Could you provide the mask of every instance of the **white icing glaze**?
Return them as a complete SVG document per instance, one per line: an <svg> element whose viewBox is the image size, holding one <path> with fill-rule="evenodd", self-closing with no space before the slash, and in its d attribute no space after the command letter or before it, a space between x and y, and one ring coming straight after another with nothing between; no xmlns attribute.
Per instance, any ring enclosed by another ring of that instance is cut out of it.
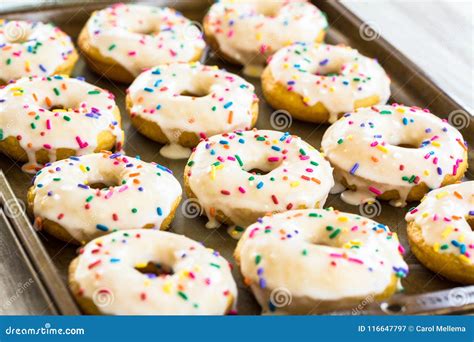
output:
<svg viewBox="0 0 474 342"><path fill-rule="evenodd" d="M27 153L30 162L22 168L27 172L34 172L39 166L36 162L35 152L44 149L48 150L51 163L56 160L56 149L65 148L75 150L77 155L92 153L98 146L97 138L100 132L107 131L112 133L116 139L116 149L120 151L123 141L123 132L114 115L114 111L118 111L113 94L96 86L80 80L58 75L46 78L33 77L20 79L0 90L0 118L1 140L10 136L16 137L20 145ZM56 106L64 107L64 109L50 109Z"/></svg>
<svg viewBox="0 0 474 342"><path fill-rule="evenodd" d="M365 203L369 201L374 201L376 197L374 194L370 194L370 192L360 191L354 191L346 190L341 193L341 198L345 203L356 206Z"/></svg>
<svg viewBox="0 0 474 342"><path fill-rule="evenodd" d="M162 231L141 229L116 232L94 240L84 247L78 258L77 268L70 275L70 279L79 285L79 295L91 299L102 313L118 315L221 315L227 313L237 299L237 289L227 261L217 253L184 236ZM142 268L150 262L172 270L174 274L150 275L141 273L135 268Z"/></svg>
<svg viewBox="0 0 474 342"><path fill-rule="evenodd" d="M180 184L167 168L157 164L145 162L116 153L98 153L77 157L73 157L50 164L37 173L34 182L34 212L35 216L58 223L73 237L79 242L87 241L112 231L143 227L159 229L162 223L168 216L182 193ZM109 188L97 189L91 188L87 185L98 183L105 184Z"/></svg>
<svg viewBox="0 0 474 342"><path fill-rule="evenodd" d="M337 119L339 114L353 111L355 101L367 98L374 95L378 96L380 104L384 104L388 101L390 94L390 81L384 70L376 60L362 55L356 50L349 47L321 44L295 44L280 50L271 58L268 67L274 79L289 91L297 93L302 97L305 104L312 106L318 103L322 103L329 113L329 122L333 124Z"/></svg>
<svg viewBox="0 0 474 342"><path fill-rule="evenodd" d="M184 147L176 143L172 143L166 145L161 148L159 152L163 157L171 159L188 159L192 152L190 148Z"/></svg>
<svg viewBox="0 0 474 342"><path fill-rule="evenodd" d="M49 23L21 21L9 21L0 19L0 80L5 82L25 76L48 76L55 73L56 69L61 65L65 63L70 56L74 51L74 47L71 41L71 38L55 26Z"/></svg>
<svg viewBox="0 0 474 342"><path fill-rule="evenodd" d="M215 3L209 10L205 22L213 37L217 40L220 50L243 65L260 65L265 63L267 58L281 48L294 42L315 42L320 35L321 31L326 30L328 25L325 15L316 7L305 0L285 1L251 0L245 1L225 0Z"/></svg>
<svg viewBox="0 0 474 342"><path fill-rule="evenodd" d="M386 191L397 190L400 196L399 206L404 204L410 191L414 186L423 182L431 189L439 187L447 174L457 175L459 166L466 157L466 148L461 134L446 122L426 111L418 108L398 105L358 108L355 113L347 114L328 128L323 137L321 145L326 156L335 168L335 178L339 181L344 177L349 185L355 185L360 198L375 197ZM399 147L406 144L416 147L414 148ZM345 196L350 199L355 196Z"/></svg>
<svg viewBox="0 0 474 342"><path fill-rule="evenodd" d="M265 217L248 227L238 244L235 252L241 271L251 288L264 311L277 311L274 313L293 313L306 314L317 307L324 309L324 302L337 301L342 303L346 300L381 294L393 281L393 275L404 278L408 272L408 267L401 255L404 248L400 246L396 233L391 233L387 226L360 216L327 209L313 209L311 210L296 210ZM275 301L278 293L271 295L273 290L284 289L291 295L291 300L286 301L286 305L278 305Z"/></svg>
<svg viewBox="0 0 474 342"><path fill-rule="evenodd" d="M339 182L335 182L334 186L331 188L330 193L331 194L339 194L343 192L346 188L340 183Z"/></svg>
<svg viewBox="0 0 474 342"><path fill-rule="evenodd" d="M246 227L260 217L270 212L279 212L292 209L322 207L334 182L330 165L319 152L300 138L281 132L266 130L254 130L214 136L200 143L196 148L188 163L188 174L189 186L201 205L210 221L208 227L217 226L215 212L220 211L237 226ZM255 168L269 173L260 175L248 173Z"/></svg>
<svg viewBox="0 0 474 342"><path fill-rule="evenodd" d="M87 23L87 28L92 46L99 49L101 55L111 58L116 61L136 77L144 69L171 62L189 62L198 56L204 48L205 44L199 28L181 14L173 9L134 4L115 4L93 14Z"/></svg>
<svg viewBox="0 0 474 342"><path fill-rule="evenodd" d="M177 144L180 136L183 132L191 132L198 136L210 136L239 129L249 129L253 119L252 106L258 100L254 92L254 87L243 79L238 76L215 67L194 63L188 64L176 63L156 67L141 74L132 84L128 90L128 94L133 105L130 111L131 116L138 116L155 123L160 127L163 133L172 144ZM194 94L202 97L182 96L183 93ZM174 153L166 156L174 157Z"/></svg>
<svg viewBox="0 0 474 342"><path fill-rule="evenodd" d="M474 261L474 233L466 218L474 219L474 181L470 181L440 188L432 191L427 194L420 205L410 211L406 216L407 222L413 222L421 228L422 235L425 243L432 247L434 251L443 254L453 254L457 256L466 264L472 264Z"/></svg>

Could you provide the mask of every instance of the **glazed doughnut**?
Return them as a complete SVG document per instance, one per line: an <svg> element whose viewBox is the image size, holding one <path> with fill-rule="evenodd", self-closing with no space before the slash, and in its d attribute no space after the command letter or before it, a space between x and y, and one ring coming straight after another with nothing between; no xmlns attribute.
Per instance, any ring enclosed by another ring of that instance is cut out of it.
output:
<svg viewBox="0 0 474 342"><path fill-rule="evenodd" d="M237 226L233 233L237 238L238 232L267 213L287 211L291 209L322 208L330 190L334 184L331 167L318 151L299 137L277 131L263 130L241 131L214 136L201 142L190 157L184 172L185 190L189 198L196 198L209 220L207 227L218 227L218 222Z"/></svg>
<svg viewBox="0 0 474 342"><path fill-rule="evenodd" d="M123 132L120 126L120 114L112 93L78 79L69 78L65 76L56 75L51 77L43 78L38 77L22 78L0 90L0 151L14 159L28 163L22 167L25 172L35 172L44 163L66 158L72 155L81 155L111 149L115 146L116 150L120 150L123 143Z"/></svg>
<svg viewBox="0 0 474 342"><path fill-rule="evenodd" d="M76 243L81 243L114 231L135 228L146 228L167 229L174 216L175 211L181 198L181 186L170 170L158 164L144 162L138 159L125 156L118 153L103 152L79 157L73 157L50 164L38 172L28 193L28 204L35 217L36 226L64 241Z"/></svg>
<svg viewBox="0 0 474 342"><path fill-rule="evenodd" d="M49 76L55 74L61 74L70 75L78 59L78 55L72 43L71 38L57 27L50 23L22 21L11 21L0 19L0 84L4 84L11 80L20 78L26 76Z"/></svg>
<svg viewBox="0 0 474 342"><path fill-rule="evenodd" d="M80 251L80 255L71 263L69 270L69 284L72 292L83 311L88 314L127 315L222 315L234 310L237 299L237 288L227 261L216 252L185 236L162 231L139 229L115 232L91 241Z"/></svg>
<svg viewBox="0 0 474 342"><path fill-rule="evenodd" d="M415 255L426 267L451 280L467 284L474 284L474 233L472 228L474 223L474 181L451 185L429 192L418 207L411 210L406 216L408 237L411 249Z"/></svg>
<svg viewBox="0 0 474 342"><path fill-rule="evenodd" d="M467 148L461 134L453 127L443 120L425 110L415 107L408 107L394 104L390 106L377 106L369 108L359 108L353 113L348 113L326 130L321 145L326 157L334 168L336 181L349 189L342 194L341 198L349 204L357 205L375 198L388 201L395 206L404 206L407 201L419 201L429 190L454 183L461 179L467 168Z"/></svg>
<svg viewBox="0 0 474 342"><path fill-rule="evenodd" d="M173 9L134 4L116 4L102 10L94 12L79 36L78 44L92 70L113 80L122 82L129 83L145 69L158 65L173 62L189 62L199 60L205 46L200 29L181 14Z"/></svg>
<svg viewBox="0 0 474 342"><path fill-rule="evenodd" d="M252 66L263 65L269 57L279 49L296 41L305 42L321 42L324 38L328 25L325 14L306 0L288 1L274 1L258 0L242 1L224 0L216 3L212 6L204 20L204 30L209 43L222 57L231 62L238 64L245 65L251 75Z"/></svg>
<svg viewBox="0 0 474 342"><path fill-rule="evenodd" d="M265 98L272 107L288 111L295 119L318 123L335 122L341 114L353 111L355 108L387 103L390 95L390 81L385 72L376 60L362 55L356 50L349 47L321 44L306 44L298 43L279 50L271 59L262 76L262 87Z"/></svg>
<svg viewBox="0 0 474 342"><path fill-rule="evenodd" d="M188 158L191 152L189 148L196 146L201 138L239 129L250 129L255 124L258 114L258 99L255 94L253 86L238 76L217 68L196 63L188 64L179 63L159 66L142 73L132 84L128 90L126 101L133 125L144 135L154 140L168 145L160 151L165 156L171 158Z"/></svg>
<svg viewBox="0 0 474 342"><path fill-rule="evenodd" d="M296 210L265 217L248 227L238 244L234 254L236 260L244 277L244 281L251 289L264 312L272 312L278 314L310 314L333 310L341 306L347 308L369 298L380 300L390 297L400 286L400 279L407 275L408 267L402 258L403 248L398 241L397 234L390 231L388 227L367 218L330 209L313 209L309 210Z"/></svg>

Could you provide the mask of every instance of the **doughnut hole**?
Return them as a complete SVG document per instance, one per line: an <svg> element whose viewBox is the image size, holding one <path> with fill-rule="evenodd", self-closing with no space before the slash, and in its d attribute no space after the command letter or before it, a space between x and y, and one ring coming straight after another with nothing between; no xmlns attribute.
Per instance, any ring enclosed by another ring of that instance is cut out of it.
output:
<svg viewBox="0 0 474 342"><path fill-rule="evenodd" d="M154 22L150 20L146 21L138 20L140 21L134 20L129 21L129 26L125 28L130 32L142 35L149 35L151 36L159 34L160 31L159 22Z"/></svg>
<svg viewBox="0 0 474 342"><path fill-rule="evenodd" d="M412 144L400 143L402 144L395 145L398 147L410 149L416 149L419 147Z"/></svg>
<svg viewBox="0 0 474 342"><path fill-rule="evenodd" d="M343 65L343 61L339 61L335 63L322 66L321 63L323 63L323 61L321 61L319 66L313 72L314 75L319 76L331 77L336 76L341 76L342 74Z"/></svg>
<svg viewBox="0 0 474 342"><path fill-rule="evenodd" d="M60 111L64 110L68 110L69 109L62 105L52 105L51 107L47 108L49 111L53 111L60 110Z"/></svg>
<svg viewBox="0 0 474 342"><path fill-rule="evenodd" d="M200 75L196 75L193 77L191 77L190 81L186 84L183 82L179 82L183 84L176 84L176 88L173 92L178 96L197 98L202 98L207 96L211 94L214 81L211 77L204 77Z"/></svg>
<svg viewBox="0 0 474 342"><path fill-rule="evenodd" d="M278 162L274 162L262 161L253 160L244 164L242 168L245 171L250 174L254 176L266 176L270 174L276 169L280 167L282 163L282 162L281 158Z"/></svg>
<svg viewBox="0 0 474 342"><path fill-rule="evenodd" d="M113 172L109 170L101 168L95 175L91 175L87 174L87 179L83 182L93 189L107 189L113 187L117 187L122 185L120 179L119 180L120 175L119 173Z"/></svg>
<svg viewBox="0 0 474 342"><path fill-rule="evenodd" d="M247 172L252 174L253 175L258 175L262 176L267 174L272 171L270 170L271 171L262 170L258 168L254 168L250 170L246 170Z"/></svg>
<svg viewBox="0 0 474 342"><path fill-rule="evenodd" d="M276 17L279 13L283 5L283 2L260 2L262 1L254 3L254 7L256 12L257 13L264 16L270 18L272 18Z"/></svg>
<svg viewBox="0 0 474 342"><path fill-rule="evenodd" d="M187 90L183 90L179 95L180 96L191 97L196 98L200 97L204 97L208 95L208 92L204 91L200 92L192 92Z"/></svg>
<svg viewBox="0 0 474 342"><path fill-rule="evenodd" d="M78 110L78 109L80 105L81 104L76 101L68 100L67 97L64 100L64 102L56 102L55 100L45 96L43 100L39 103L39 106L43 109L47 111L53 112L58 111L74 111Z"/></svg>
<svg viewBox="0 0 474 342"><path fill-rule="evenodd" d="M95 183L89 184L89 187L93 189L107 190L108 189L111 187L117 186L119 184L107 184L99 182Z"/></svg>
<svg viewBox="0 0 474 342"><path fill-rule="evenodd" d="M399 132L401 133L400 138L396 141L387 141L393 145L394 146L407 149L415 149L422 148L424 139L414 139L411 137L404 136L403 132Z"/></svg>
<svg viewBox="0 0 474 342"><path fill-rule="evenodd" d="M347 72L355 67L353 62L345 57L341 56L334 56L330 53L321 55L316 62L312 65L308 71L314 75L318 76L327 77L331 77L344 76Z"/></svg>
<svg viewBox="0 0 474 342"><path fill-rule="evenodd" d="M145 264L141 265L137 265L135 266L135 270L147 276L148 278L153 279L159 277L163 277L172 276L174 273L173 268L165 264L157 263L155 263L150 261L145 265Z"/></svg>
<svg viewBox="0 0 474 342"><path fill-rule="evenodd" d="M386 143L397 147L409 149L420 149L429 144L432 135L426 132L424 128L420 127L408 126L409 122L407 118L403 125L398 125L395 127L387 127L381 132L382 138Z"/></svg>
<svg viewBox="0 0 474 342"><path fill-rule="evenodd" d="M155 35L159 33L159 30L155 28L149 27L143 27L145 28L140 28L133 31L133 32L144 35Z"/></svg>
<svg viewBox="0 0 474 342"><path fill-rule="evenodd" d="M345 240L340 238L341 234L340 235L341 229L336 226L338 225L327 225L324 230L314 231L314 234L305 238L307 242L313 245L324 246L332 248L343 248L344 244L348 243L351 239Z"/></svg>

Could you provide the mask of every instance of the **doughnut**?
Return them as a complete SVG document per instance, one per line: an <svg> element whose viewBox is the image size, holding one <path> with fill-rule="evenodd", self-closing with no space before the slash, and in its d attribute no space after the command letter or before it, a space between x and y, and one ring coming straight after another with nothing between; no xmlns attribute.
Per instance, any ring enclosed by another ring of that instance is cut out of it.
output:
<svg viewBox="0 0 474 342"><path fill-rule="evenodd" d="M186 64L182 63L171 64L159 66L142 73L132 84L127 92L126 103L133 125L143 134L151 139L167 145L160 150L163 155L170 158L188 158L191 152L190 147L196 146L199 142L200 138L240 129L250 129L255 124L258 114L258 99L255 94L253 86L238 76L212 66L208 66L197 63Z"/></svg>
<svg viewBox="0 0 474 342"><path fill-rule="evenodd" d="M334 310L341 306L345 308L356 306L370 297L372 301L387 299L401 287L401 280L408 274L408 267L402 256L404 249L400 244L396 233L390 231L388 227L367 218L330 209L309 209L305 210L294 210L261 218L255 223L249 226L238 243L234 255L246 283L251 289L264 312L278 314L293 314L300 315Z"/></svg>
<svg viewBox="0 0 474 342"><path fill-rule="evenodd" d="M443 120L423 109L394 104L357 109L352 113L348 113L327 129L323 137L321 145L326 157L334 168L335 179L338 184L334 192L347 188L340 197L346 202L355 205L376 199L389 201L392 206L405 206L407 201L418 201L431 189L454 183L461 180L468 166L467 147L462 136L456 129Z"/></svg>
<svg viewBox="0 0 474 342"><path fill-rule="evenodd" d="M80 33L78 44L89 66L92 70L113 80L130 84L143 70L161 64L173 62L187 62L199 60L204 49L205 45L201 32L195 24L173 9L164 7L156 7L134 4L116 4L102 10L94 12Z"/></svg>
<svg viewBox="0 0 474 342"><path fill-rule="evenodd" d="M380 64L375 60L362 55L356 50L349 47L339 45L313 44L297 43L279 50L272 58L262 74L262 89L267 102L274 108L288 111L294 118L305 121L317 123L334 123L342 113L352 112L355 108L387 103L390 95L390 81Z"/></svg>
<svg viewBox="0 0 474 342"><path fill-rule="evenodd" d="M66 158L72 155L81 155L111 149L115 146L116 150L120 150L123 143L123 132L120 125L120 112L114 100L113 94L96 86L80 80L59 75L49 77L26 77L9 84L0 90L0 151L16 160L28 163L22 167L24 171L33 173L40 168L40 164Z"/></svg>
<svg viewBox="0 0 474 342"><path fill-rule="evenodd" d="M35 226L64 241L75 243L81 243L114 231L135 228L146 228L167 229L174 216L175 211L180 201L182 190L180 184L169 169L156 163L147 163L135 158L125 156L119 153L103 152L78 157L74 156L48 165L37 173L27 195L29 207L35 218Z"/></svg>
<svg viewBox="0 0 474 342"><path fill-rule="evenodd" d="M465 183L454 184L429 192L422 201L420 205L413 209L406 215L408 239L412 252L426 267L447 278L454 281L467 284L474 284L474 181L464 182Z"/></svg>
<svg viewBox="0 0 474 342"><path fill-rule="evenodd" d="M235 227L231 234L236 238L243 229L267 213L286 211L292 209L322 208L333 185L332 169L329 164L316 149L298 137L282 132L267 130L254 130L250 131L237 131L211 137L199 143L186 165L184 175L185 188L188 198L195 198L208 218L207 228L217 228L220 222Z"/></svg>
<svg viewBox="0 0 474 342"><path fill-rule="evenodd" d="M79 305L86 314L127 315L220 315L233 312L237 299L237 288L231 273L229 263L215 251L206 248L201 244L182 235L154 230L139 229L114 232L91 241L80 250L80 255L71 262L69 269L69 286Z"/></svg>
<svg viewBox="0 0 474 342"><path fill-rule="evenodd" d="M4 84L11 80L27 76L50 76L54 74L61 74L70 75L78 59L78 55L69 36L67 35L57 27L50 23L23 21L11 21L0 18L0 84Z"/></svg>
<svg viewBox="0 0 474 342"><path fill-rule="evenodd" d="M208 43L223 58L232 63L244 65L251 76L259 66L264 65L268 57L283 47L296 41L305 42L319 42L323 41L328 25L325 14L307 0L288 1L272 1L260 0L240 1L224 0L216 3L211 7L204 20L204 29Z"/></svg>

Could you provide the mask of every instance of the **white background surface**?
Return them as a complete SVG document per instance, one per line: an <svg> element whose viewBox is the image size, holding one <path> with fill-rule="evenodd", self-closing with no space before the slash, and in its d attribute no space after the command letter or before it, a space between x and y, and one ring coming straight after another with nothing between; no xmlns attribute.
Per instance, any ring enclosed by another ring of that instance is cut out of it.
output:
<svg viewBox="0 0 474 342"><path fill-rule="evenodd" d="M341 1L363 20L370 23L381 35L422 69L444 90L473 114L474 98L474 1L470 0L433 0L429 1L377 0L343 0Z"/></svg>

